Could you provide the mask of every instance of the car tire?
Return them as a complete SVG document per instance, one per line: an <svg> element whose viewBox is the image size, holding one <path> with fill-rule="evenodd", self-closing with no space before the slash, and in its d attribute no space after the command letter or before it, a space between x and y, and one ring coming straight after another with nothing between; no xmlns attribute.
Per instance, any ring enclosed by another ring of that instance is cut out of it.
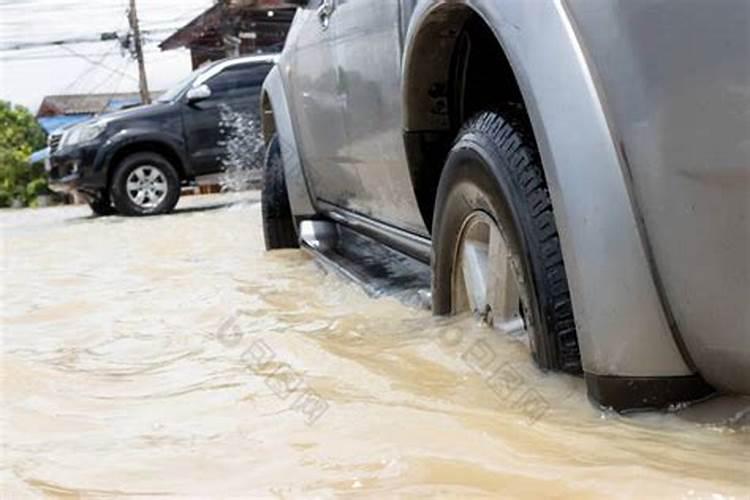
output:
<svg viewBox="0 0 750 500"><path fill-rule="evenodd" d="M98 198L90 202L89 201L89 206L95 216L109 216L114 215L117 213L111 202L110 197L105 193L101 193Z"/></svg>
<svg viewBox="0 0 750 500"><path fill-rule="evenodd" d="M434 312L439 315L459 313L461 304L483 316L496 327L499 323L507 331L527 333L533 357L541 369L580 374L581 364L573 311L552 204L530 127L521 111L515 109L499 112L482 112L467 122L450 152L439 184L433 228L433 290Z"/></svg>
<svg viewBox="0 0 750 500"><path fill-rule="evenodd" d="M262 196L262 211L263 225L266 249L270 250L299 248L299 240L289 200L281 152L280 142L278 136L274 135L268 145L264 161L264 170Z"/></svg>
<svg viewBox="0 0 750 500"><path fill-rule="evenodd" d="M112 202L119 213L128 216L146 216L166 214L172 211L178 202L181 192L180 177L172 164L159 154L147 152L143 152L130 155L120 162L115 171L111 184Z"/></svg>

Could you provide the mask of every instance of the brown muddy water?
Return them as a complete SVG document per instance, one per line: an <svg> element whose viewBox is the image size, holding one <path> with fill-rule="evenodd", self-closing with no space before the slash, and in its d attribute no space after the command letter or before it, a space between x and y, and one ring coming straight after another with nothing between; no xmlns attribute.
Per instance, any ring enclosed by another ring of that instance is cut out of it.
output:
<svg viewBox="0 0 750 500"><path fill-rule="evenodd" d="M324 273L308 256L296 251L267 254L263 251L257 195L187 199L175 215L150 219L90 218L86 208L72 207L0 213L2 232L2 488L4 498L164 496L297 498L362 497L707 498L750 497L750 430L747 399L727 403L732 410L716 416L705 407L677 414L624 417L602 412L588 403L580 379L540 374L532 365L523 343L493 336L469 318L442 321L390 299L370 299L356 287Z"/></svg>

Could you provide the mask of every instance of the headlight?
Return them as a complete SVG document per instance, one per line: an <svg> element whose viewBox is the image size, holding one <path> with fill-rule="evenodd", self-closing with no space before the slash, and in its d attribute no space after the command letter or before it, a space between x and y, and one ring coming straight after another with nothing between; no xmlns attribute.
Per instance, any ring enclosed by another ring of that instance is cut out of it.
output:
<svg viewBox="0 0 750 500"><path fill-rule="evenodd" d="M61 146L72 146L77 144L91 141L97 138L106 128L106 123L99 122L95 122L90 124L84 124L73 127L64 134Z"/></svg>

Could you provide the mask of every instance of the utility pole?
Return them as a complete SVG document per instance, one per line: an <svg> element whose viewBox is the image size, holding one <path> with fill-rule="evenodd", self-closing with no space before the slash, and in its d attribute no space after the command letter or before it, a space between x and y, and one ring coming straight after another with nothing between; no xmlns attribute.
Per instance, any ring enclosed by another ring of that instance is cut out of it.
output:
<svg viewBox="0 0 750 500"><path fill-rule="evenodd" d="M139 24L136 5L136 0L130 0L129 19L131 29L133 33L133 40L135 55L138 63L139 75L139 87L142 104L150 104L151 100L147 81L143 51L141 34Z"/></svg>
<svg viewBox="0 0 750 500"><path fill-rule="evenodd" d="M226 57L235 57L240 55L240 47L241 41L238 37L234 35L234 31L232 28L232 7L228 0L222 0L219 2L220 8L221 23L220 32L222 36L222 41L225 47L225 53Z"/></svg>

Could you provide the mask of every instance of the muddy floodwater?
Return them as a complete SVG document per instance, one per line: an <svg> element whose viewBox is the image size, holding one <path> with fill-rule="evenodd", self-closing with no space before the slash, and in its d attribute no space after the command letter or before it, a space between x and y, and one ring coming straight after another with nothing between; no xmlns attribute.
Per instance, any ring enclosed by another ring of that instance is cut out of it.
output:
<svg viewBox="0 0 750 500"><path fill-rule="evenodd" d="M389 298L371 299L357 287L325 272L303 252L264 253L256 193L184 199L174 215L147 219L91 218L87 208L68 207L0 213L2 236L2 458L0 473L4 498L166 496L296 498L300 497L445 498L510 497L557 498L750 498L750 424L747 400L727 401L723 412L712 414L710 405L676 414L614 415L593 407L586 398L582 381L573 377L545 375L534 369L523 341L498 337L477 325L472 317L441 321Z"/></svg>

